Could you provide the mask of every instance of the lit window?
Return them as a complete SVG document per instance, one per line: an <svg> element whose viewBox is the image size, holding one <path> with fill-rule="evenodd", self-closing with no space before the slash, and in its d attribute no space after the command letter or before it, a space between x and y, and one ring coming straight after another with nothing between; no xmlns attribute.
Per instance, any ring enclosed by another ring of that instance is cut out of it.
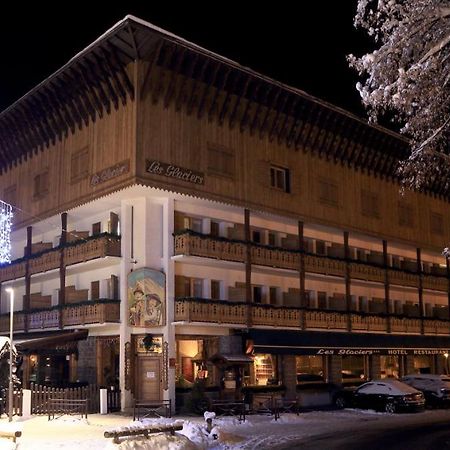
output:
<svg viewBox="0 0 450 450"><path fill-rule="evenodd" d="M275 166L270 166L270 183L271 187L281 190L285 192L290 192L290 178L289 169L279 167Z"/></svg>

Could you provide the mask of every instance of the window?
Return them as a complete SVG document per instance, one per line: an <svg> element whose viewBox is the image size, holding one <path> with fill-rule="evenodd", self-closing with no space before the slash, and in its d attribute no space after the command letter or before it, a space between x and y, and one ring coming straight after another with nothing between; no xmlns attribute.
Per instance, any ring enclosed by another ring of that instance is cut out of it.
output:
<svg viewBox="0 0 450 450"><path fill-rule="evenodd" d="M401 226L410 227L414 227L414 211L413 207L402 202L399 202L398 206L399 214L399 225Z"/></svg>
<svg viewBox="0 0 450 450"><path fill-rule="evenodd" d="M441 214L435 213L431 212L433 213L430 213L430 227L431 233L441 235L445 234L444 233L444 226L443 217Z"/></svg>
<svg viewBox="0 0 450 450"><path fill-rule="evenodd" d="M326 179L320 179L318 183L318 192L319 202L329 206L333 206L337 207L339 203L339 189L338 184L330 180Z"/></svg>
<svg viewBox="0 0 450 450"><path fill-rule="evenodd" d="M261 232L259 231L252 231L252 241L256 243L261 243L262 239L261 238Z"/></svg>
<svg viewBox="0 0 450 450"><path fill-rule="evenodd" d="M71 160L71 182L77 182L85 178L89 175L89 155L88 148L86 147L73 153Z"/></svg>
<svg viewBox="0 0 450 450"><path fill-rule="evenodd" d="M262 303L263 296L262 293L262 287L260 286L253 286L252 290L253 294L253 302L256 303Z"/></svg>
<svg viewBox="0 0 450 450"><path fill-rule="evenodd" d="M281 190L288 193L290 192L290 174L288 169L275 166L270 166L270 183L271 187Z"/></svg>
<svg viewBox="0 0 450 450"><path fill-rule="evenodd" d="M195 218L189 217L184 217L183 220L184 225L183 228L185 229L189 229L193 231L201 233L202 231L202 219Z"/></svg>
<svg viewBox="0 0 450 450"><path fill-rule="evenodd" d="M210 232L211 236L218 237L219 235L219 223L214 221L211 221L210 226Z"/></svg>
<svg viewBox="0 0 450 450"><path fill-rule="evenodd" d="M277 244L277 237L275 233L273 232L269 232L268 235L268 245L272 246L276 246Z"/></svg>
<svg viewBox="0 0 450 450"><path fill-rule="evenodd" d="M101 234L101 222L97 222L93 224L92 225L92 235L96 235Z"/></svg>
<svg viewBox="0 0 450 450"><path fill-rule="evenodd" d="M361 195L361 210L363 215L367 217L376 218L380 218L379 203L379 199L377 194L375 193L364 190L362 190Z"/></svg>
<svg viewBox="0 0 450 450"><path fill-rule="evenodd" d="M92 281L91 284L91 300L96 300L100 298L100 285L99 281Z"/></svg>
<svg viewBox="0 0 450 450"><path fill-rule="evenodd" d="M34 191L33 195L34 199L37 199L43 197L48 194L49 189L48 184L48 170L45 171L39 174L34 177Z"/></svg>
<svg viewBox="0 0 450 450"><path fill-rule="evenodd" d="M278 291L277 287L270 287L269 290L269 301L271 305L275 305L279 302L277 302L278 298Z"/></svg>
<svg viewBox="0 0 450 450"><path fill-rule="evenodd" d="M211 280L211 299L218 300L220 300L221 295L220 294L220 281L216 280Z"/></svg>
<svg viewBox="0 0 450 450"><path fill-rule="evenodd" d="M208 173L211 173L215 175L223 176L233 178L235 174L235 156L233 150L222 146L210 145L208 148L208 168L207 166Z"/></svg>
<svg viewBox="0 0 450 450"><path fill-rule="evenodd" d="M322 291L318 291L317 293L318 305L318 309L327 309L327 293Z"/></svg>

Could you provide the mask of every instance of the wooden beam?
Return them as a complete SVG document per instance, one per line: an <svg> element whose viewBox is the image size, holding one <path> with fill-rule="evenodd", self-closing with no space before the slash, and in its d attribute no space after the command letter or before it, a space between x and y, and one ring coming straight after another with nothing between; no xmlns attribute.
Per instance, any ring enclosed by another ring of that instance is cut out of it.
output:
<svg viewBox="0 0 450 450"><path fill-rule="evenodd" d="M205 83L204 90L203 88L203 93L199 102L197 115L198 119L202 118L206 103L206 100L208 96L210 88L215 84L218 74L220 70L221 66L220 62L216 62L216 65L212 73L209 83Z"/></svg>
<svg viewBox="0 0 450 450"><path fill-rule="evenodd" d="M219 124L222 126L226 115L231 98L235 91L239 80L240 80L243 74L239 71L235 71L234 74L233 80L230 86L227 87L224 82L222 89L226 92L219 115Z"/></svg>
<svg viewBox="0 0 450 450"><path fill-rule="evenodd" d="M160 95L164 90L164 84L165 72L168 68L172 59L173 55L175 52L175 45L171 46L167 45L163 48L164 52L161 63L159 66L159 73L158 82L154 91L153 89L152 100L155 105L159 100Z"/></svg>
<svg viewBox="0 0 450 450"><path fill-rule="evenodd" d="M117 52L117 48L110 43L107 44L110 50L110 54L114 63L115 67L120 74L124 85L127 92L131 100L133 101L135 97L135 88L129 77L125 67L123 63L119 59Z"/></svg>
<svg viewBox="0 0 450 450"><path fill-rule="evenodd" d="M273 85L265 83L266 82L261 82L261 85L265 87L264 91L264 95L262 99L259 99L259 101L257 101L257 107L255 113L254 111L253 119L252 123L250 127L250 133L253 137L254 132L258 126L259 116L261 110L264 104L267 108L267 105L268 97L271 92L273 88Z"/></svg>
<svg viewBox="0 0 450 450"><path fill-rule="evenodd" d="M247 77L244 83L240 92L239 96L236 96L236 98L233 110L230 115L229 118L229 128L231 129L233 128L236 121L238 115L239 107L241 103L242 98L246 96L248 91L248 87L251 80L251 76L247 74Z"/></svg>
<svg viewBox="0 0 450 450"><path fill-rule="evenodd" d="M133 30L132 29L130 25L128 24L126 28L128 33L129 33L131 42L135 53L135 60L139 60L140 58L140 53L138 48L137 45Z"/></svg>
<svg viewBox="0 0 450 450"><path fill-rule="evenodd" d="M102 77L98 75L95 71L91 62L85 58L82 65L81 61L79 64L82 68L86 70L86 74L93 86L94 86L99 97L108 114L111 112L111 101L108 97L104 89L102 82Z"/></svg>
<svg viewBox="0 0 450 450"><path fill-rule="evenodd" d="M89 98L86 94L86 90L82 88L79 82L79 78L73 78L69 69L62 74L62 80L66 86L70 87L70 96L75 104L84 122L85 126L88 126L90 117L95 122L95 110L91 103Z"/></svg>
<svg viewBox="0 0 450 450"><path fill-rule="evenodd" d="M277 104L279 96L283 91L282 87L278 87L278 89L273 95L270 104L268 104L264 118L260 126L260 131L259 135L260 139L262 139L264 135L265 129L266 131L266 126L268 123L269 117L272 111L275 109L275 105Z"/></svg>
<svg viewBox="0 0 450 450"><path fill-rule="evenodd" d="M126 104L127 97L127 93L118 76L118 69L114 68L111 63L112 57L110 53L106 51L102 46L98 49L103 56L104 64L107 70L104 75L108 76L109 75L108 79L112 80L112 84L114 87L115 91L118 95L122 101L122 105ZM101 61L99 56L97 56L97 61L100 65Z"/></svg>
<svg viewBox="0 0 450 450"><path fill-rule="evenodd" d="M168 108L169 105L175 91L178 77L179 72L180 73L181 69L187 49L183 47L177 51L175 65L173 68L170 68L171 73L170 80L167 87L166 92L164 99L164 108Z"/></svg>
<svg viewBox="0 0 450 450"><path fill-rule="evenodd" d="M45 114L42 111L40 107L35 101L35 99L30 96L23 101L27 101L30 106L30 110L36 122L39 126L39 130L44 138L45 145L48 147L51 141L51 137L49 131L49 126L45 118Z"/></svg>
<svg viewBox="0 0 450 450"><path fill-rule="evenodd" d="M105 85L107 90L109 93L109 97L112 101L115 109L117 110L119 105L119 101L118 94L112 85L108 71L104 68L108 66L106 62L99 56L93 52L91 54L95 61L92 65L92 70L98 70L98 75L101 80Z"/></svg>
<svg viewBox="0 0 450 450"><path fill-rule="evenodd" d="M92 102L99 117L102 118L103 116L103 106L101 101L90 79L86 68L79 64L77 67L81 75L84 85L86 89L86 95L88 95Z"/></svg>
<svg viewBox="0 0 450 450"><path fill-rule="evenodd" d="M163 44L163 39L160 39L157 44L155 49L152 54L147 67L142 85L140 89L140 96L141 100L145 98L146 94L148 91L148 87L149 85L153 67L158 61Z"/></svg>
<svg viewBox="0 0 450 450"><path fill-rule="evenodd" d="M68 69L67 73L71 80L74 81L76 94L84 106L85 112L86 110L88 115L91 119L94 123L96 119L96 108L89 94L89 90L84 84L81 73L72 67Z"/></svg>
<svg viewBox="0 0 450 450"><path fill-rule="evenodd" d="M263 84L260 80L253 80L253 88L252 92L247 99L247 102L246 107L243 113L240 124L240 133L244 132L246 126L249 121L249 113L251 106L254 102L256 103L259 90Z"/></svg>
<svg viewBox="0 0 450 450"><path fill-rule="evenodd" d="M280 146L284 140L287 146L288 128L292 128L295 123L295 112L300 98L296 95L292 95L291 98L291 102L289 110L285 113L285 117L283 123L279 129L277 139ZM291 127L288 127L289 121L292 121Z"/></svg>
<svg viewBox="0 0 450 450"><path fill-rule="evenodd" d="M190 55L190 63L185 73L184 73L182 81L178 91L178 94L175 101L175 110L180 111L182 105L185 99L185 87L188 80L192 80L193 75L197 62L199 58L199 54L197 53L192 54L188 52L188 58Z"/></svg>
<svg viewBox="0 0 450 450"><path fill-rule="evenodd" d="M211 122L216 108L217 101L220 95L220 94L224 89L226 85L229 76L231 72L231 68L226 68L225 71L224 76L223 76L221 81L216 89L216 91L210 106L208 113L208 121Z"/></svg>
<svg viewBox="0 0 450 450"><path fill-rule="evenodd" d="M284 95L282 96L277 105L276 110L277 111L275 116L273 120L272 121L272 125L269 134L269 142L272 142L275 136L276 129L278 122L279 118L283 112L286 105L287 101L290 96L291 95L287 92L283 92Z"/></svg>
<svg viewBox="0 0 450 450"><path fill-rule="evenodd" d="M35 95L41 107L51 123L52 128L55 136L58 136L58 138L61 142L62 136L62 130L63 128L59 122L59 119L54 109L50 104L49 100L46 94L45 89L40 89L42 90L37 91ZM52 140L53 144L56 143Z"/></svg>
<svg viewBox="0 0 450 450"><path fill-rule="evenodd" d="M191 88L191 93L189 99L187 102L187 114L189 117L192 113L195 105L195 99L196 101L198 87L202 82L206 84L204 80L205 73L207 68L210 61L209 58L205 57L199 73L195 79Z"/></svg>

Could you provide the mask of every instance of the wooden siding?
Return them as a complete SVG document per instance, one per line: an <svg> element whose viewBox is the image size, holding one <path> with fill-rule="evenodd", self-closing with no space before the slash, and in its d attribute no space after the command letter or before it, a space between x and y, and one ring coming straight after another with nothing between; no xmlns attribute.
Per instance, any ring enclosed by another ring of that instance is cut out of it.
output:
<svg viewBox="0 0 450 450"><path fill-rule="evenodd" d="M207 112L199 121L196 111L188 116L185 105L178 110L174 102L165 107L164 97L154 104L154 96L150 92L139 96L139 118L137 128L137 177L148 185L208 198L221 200L259 210L264 210L303 219L307 222L317 222L382 237L401 241L438 250L450 239L450 221L444 221L443 235L433 233L430 226L430 212L440 212L445 216L450 213L450 204L426 194L408 192L403 198L399 192L400 186L396 183L370 175L311 153L311 148L307 152L294 150L278 143L277 138L270 142L267 132L261 140L258 132L251 136L249 131L241 132L238 126L230 129L227 121L221 127L216 120L209 121ZM196 184L145 172L146 160L156 160L199 172L203 172L205 176L204 185ZM212 145L232 149L235 156L235 177L223 177L208 171L208 147ZM287 193L270 187L270 164L290 168L291 192ZM320 192L318 180L325 180L331 172L330 182L338 183L339 208L320 202ZM377 194L380 217L369 217L363 214L361 200L363 191ZM414 226L400 226L398 203L405 199L412 207L414 218ZM157 82L156 75L150 84Z"/></svg>

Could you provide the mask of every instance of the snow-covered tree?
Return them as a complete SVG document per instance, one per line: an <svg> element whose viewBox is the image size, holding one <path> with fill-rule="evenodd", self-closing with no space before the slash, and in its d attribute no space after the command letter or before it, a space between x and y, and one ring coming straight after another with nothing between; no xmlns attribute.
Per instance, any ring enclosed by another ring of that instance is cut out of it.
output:
<svg viewBox="0 0 450 450"><path fill-rule="evenodd" d="M450 131L450 0L359 0L354 25L364 29L374 38L377 49L359 58L349 55L349 62L366 80L362 83L358 83L357 86L372 121L384 116L401 124L401 131L411 142L411 152L409 158L402 162L399 171L406 186L414 188L428 188L435 177L440 176L450 187L450 147L449 143Z"/></svg>

